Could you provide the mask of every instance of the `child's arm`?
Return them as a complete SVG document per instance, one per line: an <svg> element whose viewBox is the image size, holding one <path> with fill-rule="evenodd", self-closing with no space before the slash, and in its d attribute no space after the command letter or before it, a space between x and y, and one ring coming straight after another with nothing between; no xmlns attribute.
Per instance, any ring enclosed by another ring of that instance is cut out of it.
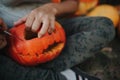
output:
<svg viewBox="0 0 120 80"><path fill-rule="evenodd" d="M47 31L50 33L54 30L54 25L56 16L58 16L66 14L75 12L77 9L78 4L77 0L66 0L60 3L49 3L39 7L33 10L28 14L24 17L20 19L16 22L15 21L15 25L21 24L21 23L25 22L26 27L30 29L35 32L38 32L38 37L40 37L44 35ZM39 30L39 29L41 25L41 30Z"/></svg>
<svg viewBox="0 0 120 80"><path fill-rule="evenodd" d="M68 13L72 13L76 11L78 7L78 2L77 1L79 0L66 0L62 2L57 4L58 3L54 4L51 4L51 6L53 6L56 10L56 14L57 16ZM48 3L48 5L49 5L49 4Z"/></svg>

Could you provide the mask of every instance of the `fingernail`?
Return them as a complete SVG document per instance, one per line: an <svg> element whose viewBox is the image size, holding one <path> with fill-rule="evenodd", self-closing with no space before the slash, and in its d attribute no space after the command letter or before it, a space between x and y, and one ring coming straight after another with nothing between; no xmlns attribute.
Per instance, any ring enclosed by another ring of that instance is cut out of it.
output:
<svg viewBox="0 0 120 80"><path fill-rule="evenodd" d="M49 33L52 31L48 30L48 34Z"/></svg>
<svg viewBox="0 0 120 80"><path fill-rule="evenodd" d="M41 38L41 35L38 35L38 38Z"/></svg>

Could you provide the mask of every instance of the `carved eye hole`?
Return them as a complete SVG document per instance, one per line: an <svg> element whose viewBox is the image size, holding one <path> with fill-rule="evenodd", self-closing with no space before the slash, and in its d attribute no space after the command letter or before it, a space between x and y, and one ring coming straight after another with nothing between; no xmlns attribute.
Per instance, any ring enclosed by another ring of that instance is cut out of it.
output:
<svg viewBox="0 0 120 80"><path fill-rule="evenodd" d="M27 40L29 40L37 37L37 33L30 31L32 30L25 29L24 32L24 38Z"/></svg>
<svg viewBox="0 0 120 80"><path fill-rule="evenodd" d="M29 40L37 37L37 33L27 29L25 29L24 32L24 38L27 40ZM55 28L53 32L56 33L56 29ZM53 33L48 33L50 35Z"/></svg>

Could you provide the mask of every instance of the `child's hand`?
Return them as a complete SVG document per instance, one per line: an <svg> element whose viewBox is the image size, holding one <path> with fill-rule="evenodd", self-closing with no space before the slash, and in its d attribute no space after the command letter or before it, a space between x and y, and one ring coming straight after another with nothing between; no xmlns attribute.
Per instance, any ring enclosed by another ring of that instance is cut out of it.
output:
<svg viewBox="0 0 120 80"><path fill-rule="evenodd" d="M0 49L4 48L7 44L7 42L4 34L0 33ZM0 18L0 26L1 28L0 29L5 30L7 29L7 27L3 20Z"/></svg>
<svg viewBox="0 0 120 80"><path fill-rule="evenodd" d="M38 32L38 37L40 37L44 35L47 31L50 33L54 30L55 18L56 16L60 16L70 13L74 13L77 9L78 5L78 1L76 0L64 0L63 2L59 3L48 3L31 11L29 14L24 17L20 19L16 22L14 24L15 26L20 24L24 22L25 22L27 28L28 28L35 32ZM66 6L68 7L65 7Z"/></svg>
<svg viewBox="0 0 120 80"><path fill-rule="evenodd" d="M56 12L54 8L52 6L48 5L44 5L44 6L39 7L31 11L31 13L30 13L26 16L22 18L16 22L15 21L15 25L21 24L21 23L25 22L26 27L30 29L34 32L38 32L38 37L40 37L46 33L48 31L50 33L54 30L55 18Z"/></svg>

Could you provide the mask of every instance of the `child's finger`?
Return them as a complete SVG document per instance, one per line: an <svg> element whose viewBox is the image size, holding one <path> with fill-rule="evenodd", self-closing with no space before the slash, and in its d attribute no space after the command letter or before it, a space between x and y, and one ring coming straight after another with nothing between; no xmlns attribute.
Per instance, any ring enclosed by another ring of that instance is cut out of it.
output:
<svg viewBox="0 0 120 80"><path fill-rule="evenodd" d="M47 31L49 25L49 21L48 18L44 18L42 26L39 32L38 31L38 36L39 38L43 36Z"/></svg>
<svg viewBox="0 0 120 80"><path fill-rule="evenodd" d="M16 26L20 24L25 22L27 18L27 16L24 17L19 19L18 21L14 22L14 26Z"/></svg>
<svg viewBox="0 0 120 80"><path fill-rule="evenodd" d="M48 30L49 33L52 33L54 30L55 22L55 18L51 18L50 23Z"/></svg>

